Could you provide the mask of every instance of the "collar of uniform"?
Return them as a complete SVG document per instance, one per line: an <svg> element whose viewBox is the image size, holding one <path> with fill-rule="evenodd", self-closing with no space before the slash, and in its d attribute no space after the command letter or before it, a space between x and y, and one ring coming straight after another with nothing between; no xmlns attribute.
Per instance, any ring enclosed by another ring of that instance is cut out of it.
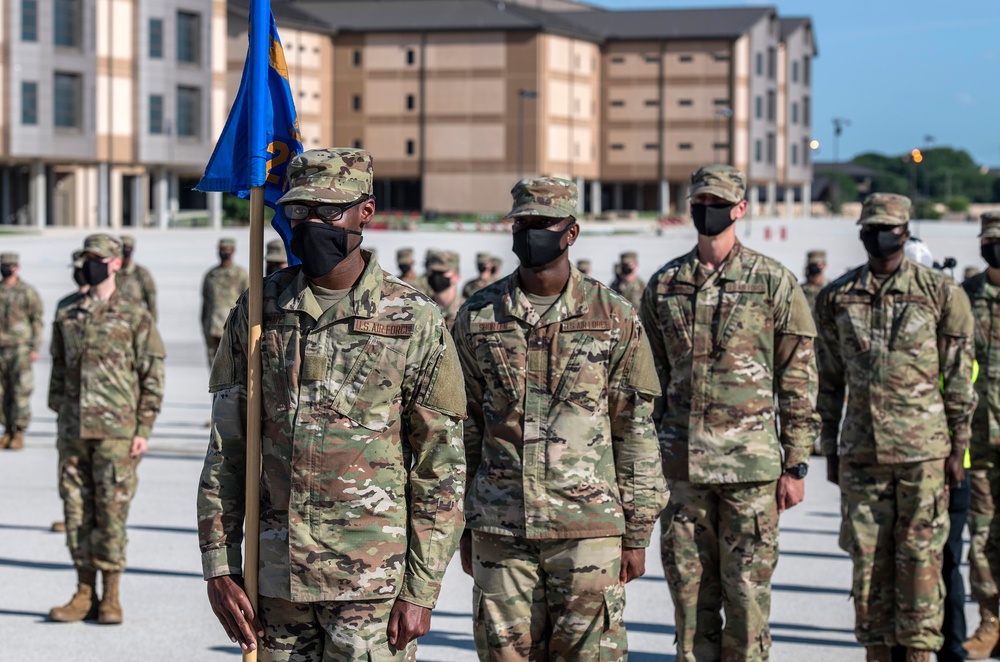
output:
<svg viewBox="0 0 1000 662"><path fill-rule="evenodd" d="M348 317L369 318L374 316L380 303L383 280L381 268L370 252L362 249L362 254L366 262L366 266L356 284L349 293L350 304L346 310L339 304L330 310L343 310L344 314L336 316L332 321ZM317 321L324 315L309 286L308 280L300 268L295 277L278 296L277 302L279 307L290 312L304 312Z"/></svg>
<svg viewBox="0 0 1000 662"><path fill-rule="evenodd" d="M894 274L890 275L886 284L888 288L885 292L906 293L909 289L909 279L913 269L909 259L904 256L899 268ZM876 295L882 287L866 262L859 272L854 287L859 290L867 292L872 295Z"/></svg>
<svg viewBox="0 0 1000 662"><path fill-rule="evenodd" d="M90 295L89 290L83 297L83 299L80 303L80 308L84 310L90 310L96 305L103 303L110 307L118 302L120 298L118 289L116 288L109 298L105 300L100 300L95 297Z"/></svg>
<svg viewBox="0 0 1000 662"><path fill-rule="evenodd" d="M743 249L741 242L737 239L724 263L724 270L719 273L720 280L732 281L736 282L741 280L743 267L742 263ZM696 286L698 282L697 271L699 260L696 246L685 258L684 262L678 270L674 278L675 282Z"/></svg>
<svg viewBox="0 0 1000 662"><path fill-rule="evenodd" d="M536 326L540 321L546 325L586 314L589 308L584 289L584 279L582 274L574 265L570 264L570 276L567 284L560 296L543 317L539 317L530 304L520 286L519 270L515 270L510 279L508 289L503 298L505 315L524 321L531 326Z"/></svg>

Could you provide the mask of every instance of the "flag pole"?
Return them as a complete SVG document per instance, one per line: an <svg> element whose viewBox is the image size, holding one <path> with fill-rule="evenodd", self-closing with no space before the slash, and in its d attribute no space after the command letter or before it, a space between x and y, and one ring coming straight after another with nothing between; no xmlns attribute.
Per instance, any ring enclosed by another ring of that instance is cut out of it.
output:
<svg viewBox="0 0 1000 662"><path fill-rule="evenodd" d="M255 614L259 614L258 605L258 574L259 550L261 450L262 370L261 348L263 293L264 187L258 186L250 189L250 273L248 324L248 354L246 442L245 531L244 575L245 591ZM257 662L257 650L243 651L243 662Z"/></svg>

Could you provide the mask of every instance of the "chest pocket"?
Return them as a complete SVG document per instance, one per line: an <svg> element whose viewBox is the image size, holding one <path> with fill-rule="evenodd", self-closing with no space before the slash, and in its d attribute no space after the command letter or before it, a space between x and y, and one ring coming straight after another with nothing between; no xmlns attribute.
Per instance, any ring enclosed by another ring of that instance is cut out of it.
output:
<svg viewBox="0 0 1000 662"><path fill-rule="evenodd" d="M668 286L667 291L659 294L657 304L659 316L662 328L648 332L662 334L664 343L669 355L671 363L675 363L681 358L692 352L692 332L694 325L694 304L695 288L691 286Z"/></svg>
<svg viewBox="0 0 1000 662"><path fill-rule="evenodd" d="M867 296L843 296L837 299L835 322L841 342L841 350L844 356L848 358L870 351L871 347L871 326L872 320L871 299Z"/></svg>
<svg viewBox="0 0 1000 662"><path fill-rule="evenodd" d="M334 398L332 408L358 425L372 431L383 432L393 425L399 417L405 360L405 352L400 352L390 347L380 337L370 336L351 366L341 387Z"/></svg>
<svg viewBox="0 0 1000 662"><path fill-rule="evenodd" d="M575 404L591 412L606 412L608 391L607 374L611 340L610 336L611 324L609 320L590 323L586 329L573 329L572 324L565 324L550 345L550 390L556 398Z"/></svg>
<svg viewBox="0 0 1000 662"><path fill-rule="evenodd" d="M936 333L928 331L937 327L937 314L927 297L917 296L896 296L894 303L894 318L890 346L890 350L904 352L916 358L923 352L927 350L936 351Z"/></svg>
<svg viewBox="0 0 1000 662"><path fill-rule="evenodd" d="M505 411L513 404L520 401L521 397L518 378L501 335L496 333L474 333L476 358L485 378L484 406L488 412L501 413Z"/></svg>

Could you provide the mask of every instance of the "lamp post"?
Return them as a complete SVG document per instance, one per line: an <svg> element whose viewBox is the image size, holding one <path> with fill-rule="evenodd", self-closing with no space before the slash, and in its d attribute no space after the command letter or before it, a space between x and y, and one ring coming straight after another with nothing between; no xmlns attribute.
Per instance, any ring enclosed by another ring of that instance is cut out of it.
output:
<svg viewBox="0 0 1000 662"><path fill-rule="evenodd" d="M714 148L714 160L717 164L720 162L719 155L719 142L720 124L729 120L733 114L733 110L729 106L716 109L715 114L720 120L715 123L715 132L713 148Z"/></svg>
<svg viewBox="0 0 1000 662"><path fill-rule="evenodd" d="M851 119L837 117L839 118L833 118L832 122L834 127L833 159L834 163L839 163L839 140L844 128L851 126Z"/></svg>
<svg viewBox="0 0 1000 662"><path fill-rule="evenodd" d="M519 97L518 101L519 107L518 132L518 179L524 178L524 168L525 112L525 99L536 99L539 93L535 90L523 88L519 89Z"/></svg>

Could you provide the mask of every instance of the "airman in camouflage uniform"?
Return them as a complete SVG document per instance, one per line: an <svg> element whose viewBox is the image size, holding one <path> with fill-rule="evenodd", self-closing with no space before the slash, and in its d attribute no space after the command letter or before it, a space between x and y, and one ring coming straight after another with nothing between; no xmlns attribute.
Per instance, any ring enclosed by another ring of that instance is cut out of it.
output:
<svg viewBox="0 0 1000 662"><path fill-rule="evenodd" d="M288 266L286 252L284 244L281 239L275 239L268 242L264 258L265 262L265 276L269 276L275 272Z"/></svg>
<svg viewBox="0 0 1000 662"><path fill-rule="evenodd" d="M31 418L30 397L34 387L32 364L37 360L42 338L42 323L43 309L41 300L36 290L19 278L19 256L15 253L1 253L0 258L0 361L0 403L5 431L0 443L0 448L16 450L23 448L23 436Z"/></svg>
<svg viewBox="0 0 1000 662"><path fill-rule="evenodd" d="M427 281L431 297L439 306L448 329L452 329L459 310L465 299L459 295L458 286L460 279L459 264L460 258L457 252L450 251L434 251L429 253L427 260Z"/></svg>
<svg viewBox="0 0 1000 662"><path fill-rule="evenodd" d="M475 279L467 280L462 289L462 296L463 300L471 297L476 292L498 279L499 270L502 264L502 260L485 252L480 252L476 254L477 270L479 274Z"/></svg>
<svg viewBox="0 0 1000 662"><path fill-rule="evenodd" d="M399 278L419 291L429 296L430 293L425 276L417 274L414 268L415 261L413 248L402 248L397 251L397 265L400 272Z"/></svg>
<svg viewBox="0 0 1000 662"><path fill-rule="evenodd" d="M591 276L591 269L592 265L590 259L578 259L576 265L578 270L585 276Z"/></svg>
<svg viewBox="0 0 1000 662"><path fill-rule="evenodd" d="M262 643L272 660L318 661L404 660L415 657L415 638L427 632L441 582L462 530L465 469L461 422L465 411L464 387L454 346L435 303L379 267L357 237L374 216L371 155L361 149L310 150L294 158L288 169L289 189L280 201L292 225L292 244L303 263L266 278L263 295L263 409L259 589L261 626L240 587L244 499L248 297L243 295L229 318L209 384L214 397L211 437L198 495L199 533L204 571L214 609L229 634L247 647L256 647L254 631L263 629ZM324 205L352 205L337 220L319 221L317 215ZM326 249L340 240L345 250L332 260ZM309 216L292 220L291 207L308 207Z"/></svg>
<svg viewBox="0 0 1000 662"><path fill-rule="evenodd" d="M157 319L157 311L156 288L153 278L148 270L132 261L132 256L136 240L130 235L122 235L120 239L122 246L123 267L116 275L116 288L124 300L145 305L153 318L154 323Z"/></svg>
<svg viewBox="0 0 1000 662"><path fill-rule="evenodd" d="M68 604L51 609L49 619L66 623L96 616L104 625L123 622L118 593L119 579L126 566L126 523L129 507L137 486L137 467L162 403L164 347L150 314L142 304L125 301L115 287L115 275L121 265L121 244L109 234L87 236L83 249L83 269L91 285L86 295L80 296L57 310L51 342L52 368L48 399L49 408L58 413L59 491L63 500L67 542L78 577L78 590ZM99 605L96 598L96 571L102 571L103 590Z"/></svg>
<svg viewBox="0 0 1000 662"><path fill-rule="evenodd" d="M734 222L746 214L745 176L733 167L716 165L702 168L691 176L691 208L699 233L697 248L665 265L653 277L643 296L641 316L647 329L663 392L655 414L663 466L672 498L661 518L661 554L675 609L678 660L756 661L769 659L771 579L777 560L779 512L797 504L804 497L804 476L819 422L815 412L816 367L813 348L815 329L809 307L793 275L778 262L743 246L736 237Z"/></svg>
<svg viewBox="0 0 1000 662"><path fill-rule="evenodd" d="M970 547L969 552L969 572L971 593L980 605L981 624L965 644L970 659L988 659L1000 640L1000 624L998 620L998 592L997 580L1000 576L1000 521L995 516L995 504L1000 498L1000 257L1000 213L990 212L982 216L982 230L980 234L983 256L997 263L981 273L976 269L974 274L962 284L970 299L975 323L975 350L979 368L979 375L975 385L978 397L978 404L973 418L971 443L972 465L970 476L972 491L969 514Z"/></svg>
<svg viewBox="0 0 1000 662"><path fill-rule="evenodd" d="M623 615L626 582L644 573L645 550L666 495L650 413L659 389L643 328L629 303L571 266L567 253L579 233L575 220L577 192L574 183L554 177L520 181L513 190L514 249L522 263L517 271L477 292L460 310L454 333L465 377L469 417L464 430L470 482L466 504L467 534L462 543L463 568L475 578L473 615L476 645L481 660L625 660L627 648ZM543 271L548 287L538 285Z"/></svg>
<svg viewBox="0 0 1000 662"><path fill-rule="evenodd" d="M220 343L226 319L238 298L249 286L249 275L242 267L234 263L233 258L236 246L235 240L231 238L222 238L218 244L220 264L206 273L203 281L201 319L203 333L206 343L208 362L211 367Z"/></svg>
<svg viewBox="0 0 1000 662"><path fill-rule="evenodd" d="M637 311L640 306L643 294L647 285L646 281L638 276L638 261L637 252L629 251L621 254L616 270L617 275L611 286L613 290L628 300Z"/></svg>
<svg viewBox="0 0 1000 662"><path fill-rule="evenodd" d="M977 398L972 383L973 320L967 296L951 278L909 260L903 253L912 203L902 195L876 193L865 198L859 223L869 261L832 282L819 295L816 305L820 383L818 407L823 422L821 438L830 480L841 485L843 516L840 545L853 556L854 574L852 591L856 612L856 637L867 648L868 660L889 662L894 645L906 647L907 662L920 662L942 647L943 594L942 555L949 528L947 480L955 485L964 479L963 458L971 436L970 425Z"/></svg>
<svg viewBox="0 0 1000 662"><path fill-rule="evenodd" d="M812 250L807 253L806 276L806 280L801 283L801 287L805 295L811 309L815 307L815 301L820 291L828 284L825 277L825 273L827 254L825 250Z"/></svg>

